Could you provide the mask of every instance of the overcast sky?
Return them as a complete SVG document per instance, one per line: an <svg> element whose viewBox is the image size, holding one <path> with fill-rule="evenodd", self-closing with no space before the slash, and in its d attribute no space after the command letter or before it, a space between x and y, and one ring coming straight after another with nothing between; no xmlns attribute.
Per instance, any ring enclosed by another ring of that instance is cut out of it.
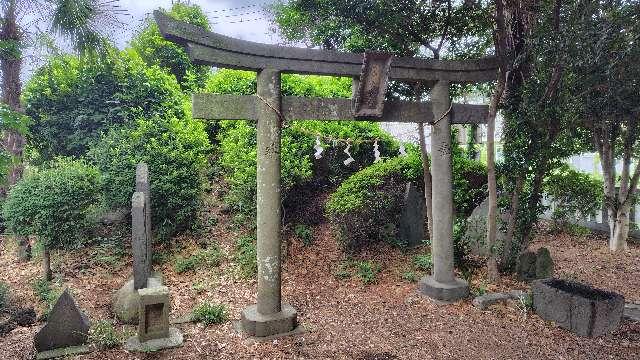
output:
<svg viewBox="0 0 640 360"><path fill-rule="evenodd" d="M200 5L207 14L215 32L246 40L269 43L277 43L279 39L270 29L269 16L264 12L264 7L277 1L275 0L191 0L191 4ZM160 7L167 9L171 8L172 0L119 0L119 5L123 8L128 10L130 16L120 18L130 24L116 34L116 42L119 48L123 48L131 38L143 19L154 10Z"/></svg>

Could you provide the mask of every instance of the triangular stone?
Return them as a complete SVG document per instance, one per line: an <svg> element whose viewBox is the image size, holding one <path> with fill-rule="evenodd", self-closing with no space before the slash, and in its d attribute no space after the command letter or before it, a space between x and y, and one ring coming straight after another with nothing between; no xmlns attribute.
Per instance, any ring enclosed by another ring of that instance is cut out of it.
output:
<svg viewBox="0 0 640 360"><path fill-rule="evenodd" d="M38 352L80 345L87 341L90 324L88 319L81 311L70 294L67 288L58 299L48 316L46 325L35 335L35 347Z"/></svg>

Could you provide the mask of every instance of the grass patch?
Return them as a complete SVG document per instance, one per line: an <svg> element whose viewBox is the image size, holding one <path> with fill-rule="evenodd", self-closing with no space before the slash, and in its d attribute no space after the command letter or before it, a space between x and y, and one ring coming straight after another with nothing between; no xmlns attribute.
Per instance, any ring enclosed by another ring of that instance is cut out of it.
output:
<svg viewBox="0 0 640 360"><path fill-rule="evenodd" d="M423 255L418 255L414 256L413 261L413 265L417 270L424 271L430 271L432 267L432 259L431 254L421 254Z"/></svg>
<svg viewBox="0 0 640 360"><path fill-rule="evenodd" d="M118 347L121 345L124 338L123 334L117 331L112 321L108 320L99 320L93 324L89 332L89 339L91 343L95 344L98 348L103 349L110 349Z"/></svg>
<svg viewBox="0 0 640 360"><path fill-rule="evenodd" d="M313 232L311 227L307 225L303 224L299 224L295 226L294 231L297 237L301 239L304 246L309 246L313 244Z"/></svg>
<svg viewBox="0 0 640 360"><path fill-rule="evenodd" d="M53 307L58 298L61 294L63 290L60 286L54 283L43 278L38 278L32 285L34 291L37 298L45 305L45 309L43 315L46 317L49 313Z"/></svg>
<svg viewBox="0 0 640 360"><path fill-rule="evenodd" d="M205 250L201 250L188 257L176 257L174 264L174 271L179 274L191 271L194 271L198 268L205 266L211 268L219 266L221 262L223 254L216 245Z"/></svg>
<svg viewBox="0 0 640 360"><path fill-rule="evenodd" d="M415 272L410 270L402 273L401 276L402 280L407 282L414 283L418 281L418 274Z"/></svg>
<svg viewBox="0 0 640 360"><path fill-rule="evenodd" d="M6 283L0 282L0 310L3 310L8 305L9 301L9 287Z"/></svg>
<svg viewBox="0 0 640 360"><path fill-rule="evenodd" d="M228 314L227 307L223 304L216 304L208 302L204 302L193 309L192 313L194 321L202 323L207 326L215 324L220 324L226 322L228 318Z"/></svg>
<svg viewBox="0 0 640 360"><path fill-rule="evenodd" d="M363 261L347 260L339 264L338 268L334 274L339 279L346 279L356 275L365 285L375 283L377 274L382 270L380 265L372 261Z"/></svg>
<svg viewBox="0 0 640 360"><path fill-rule="evenodd" d="M254 277L257 273L257 258L256 239L252 236L241 236L236 242L234 258L237 265L238 273L240 277L246 279Z"/></svg>

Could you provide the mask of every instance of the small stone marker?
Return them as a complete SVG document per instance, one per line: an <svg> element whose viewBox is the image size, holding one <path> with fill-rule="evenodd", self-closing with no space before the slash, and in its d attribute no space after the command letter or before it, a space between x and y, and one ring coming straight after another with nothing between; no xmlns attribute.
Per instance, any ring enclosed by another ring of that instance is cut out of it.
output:
<svg viewBox="0 0 640 360"><path fill-rule="evenodd" d="M144 192L135 192L132 197L132 208L131 212L132 220L132 235L133 265L134 288L138 290L146 287L148 279L150 275L150 261L148 247L148 232L146 218L146 214L148 211L146 198Z"/></svg>
<svg viewBox="0 0 640 360"><path fill-rule="evenodd" d="M183 336L179 330L175 328L169 327L169 322L170 302L169 291L166 286L158 286L138 290L139 296L139 311L138 334L128 339L125 348L130 351L156 351L162 349L181 346L183 342Z"/></svg>
<svg viewBox="0 0 640 360"><path fill-rule="evenodd" d="M536 279L543 279L552 277L554 273L554 263L549 250L544 247L537 250L536 256L535 271Z"/></svg>
<svg viewBox="0 0 640 360"><path fill-rule="evenodd" d="M408 247L413 247L422 245L425 235L424 229L425 209L424 198L419 192L415 184L409 181L406 185L402 210L399 223L398 235L402 244Z"/></svg>
<svg viewBox="0 0 640 360"><path fill-rule="evenodd" d="M475 298L472 302L473 305L480 310L485 310L491 306L499 303L506 302L510 300L519 300L523 298L528 295L524 291L518 290L513 290L508 292L502 293L491 293L479 296Z"/></svg>
<svg viewBox="0 0 640 360"><path fill-rule="evenodd" d="M80 310L70 294L67 288L58 299L48 316L46 325L35 335L35 347L38 352L37 359L44 359L72 354L85 353L89 351L88 347L82 345L87 341L90 324L87 317Z"/></svg>
<svg viewBox="0 0 640 360"><path fill-rule="evenodd" d="M543 319L553 321L560 327L567 329L580 336L595 337L612 332L618 327L622 319L624 310L624 297L617 293L600 290L581 283L559 279L551 278L534 282L532 286L534 311Z"/></svg>
<svg viewBox="0 0 640 360"><path fill-rule="evenodd" d="M529 281L548 278L552 277L554 273L554 264L550 252L547 248L542 247L535 253L531 251L526 251L520 255L518 259L516 271L519 280L524 281Z"/></svg>
<svg viewBox="0 0 640 360"><path fill-rule="evenodd" d="M152 235L152 216L151 198L149 174L148 165L145 163L139 163L136 167L136 186L135 191L144 193L145 207L144 219L146 226L145 238L146 240L146 246L149 274L153 273L152 264L152 244L153 240Z"/></svg>

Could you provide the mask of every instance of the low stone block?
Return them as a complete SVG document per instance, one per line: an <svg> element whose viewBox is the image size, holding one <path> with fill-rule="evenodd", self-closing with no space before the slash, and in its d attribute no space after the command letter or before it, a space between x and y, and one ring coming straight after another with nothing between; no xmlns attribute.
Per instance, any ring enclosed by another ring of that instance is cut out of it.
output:
<svg viewBox="0 0 640 360"><path fill-rule="evenodd" d="M624 297L616 293L596 289L584 284L566 280L551 278L534 282L532 286L533 296L533 306L537 314L544 319L553 321L561 327L571 331L580 336L595 337L611 332L619 326L624 312Z"/></svg>
<svg viewBox="0 0 640 360"><path fill-rule="evenodd" d="M243 331L250 336L262 337L291 332L297 327L297 312L293 307L287 304L282 304L280 312L274 314L264 315L257 312L257 305L250 306L242 311L241 316L241 322Z"/></svg>
<svg viewBox="0 0 640 360"><path fill-rule="evenodd" d="M65 289L56 302L48 316L46 325L35 335L35 348L39 352L82 345L87 341L90 324L88 319L80 310L71 296L68 289Z"/></svg>
<svg viewBox="0 0 640 360"><path fill-rule="evenodd" d="M183 335L176 327L169 327L167 337L158 339L152 339L142 343L137 336L130 337L127 341L124 346L127 351L138 352L151 352L165 349L178 347L182 346L184 340Z"/></svg>
<svg viewBox="0 0 640 360"><path fill-rule="evenodd" d="M624 311L624 318L625 318L632 321L640 322L640 304L636 304L628 303L629 304L625 304Z"/></svg>
<svg viewBox="0 0 640 360"><path fill-rule="evenodd" d="M479 296L473 299L472 303L477 309L484 310L493 305L511 300L513 298L507 293L492 293Z"/></svg>
<svg viewBox="0 0 640 360"><path fill-rule="evenodd" d="M64 358L76 355L86 354L91 352L90 347L86 345L78 345L80 346L75 346L57 349L50 350L37 353L36 360L42 360L60 358Z"/></svg>
<svg viewBox="0 0 640 360"><path fill-rule="evenodd" d="M468 297L469 293L469 287L467 282L461 279L456 278L453 283L442 283L437 281L431 276L424 276L419 282L418 286L420 293L438 301L445 303L451 303Z"/></svg>
<svg viewBox="0 0 640 360"><path fill-rule="evenodd" d="M161 339L169 337L169 319L170 305L169 292L168 288L164 286L147 288L138 290L139 296L139 310L138 337L141 343L156 339Z"/></svg>

